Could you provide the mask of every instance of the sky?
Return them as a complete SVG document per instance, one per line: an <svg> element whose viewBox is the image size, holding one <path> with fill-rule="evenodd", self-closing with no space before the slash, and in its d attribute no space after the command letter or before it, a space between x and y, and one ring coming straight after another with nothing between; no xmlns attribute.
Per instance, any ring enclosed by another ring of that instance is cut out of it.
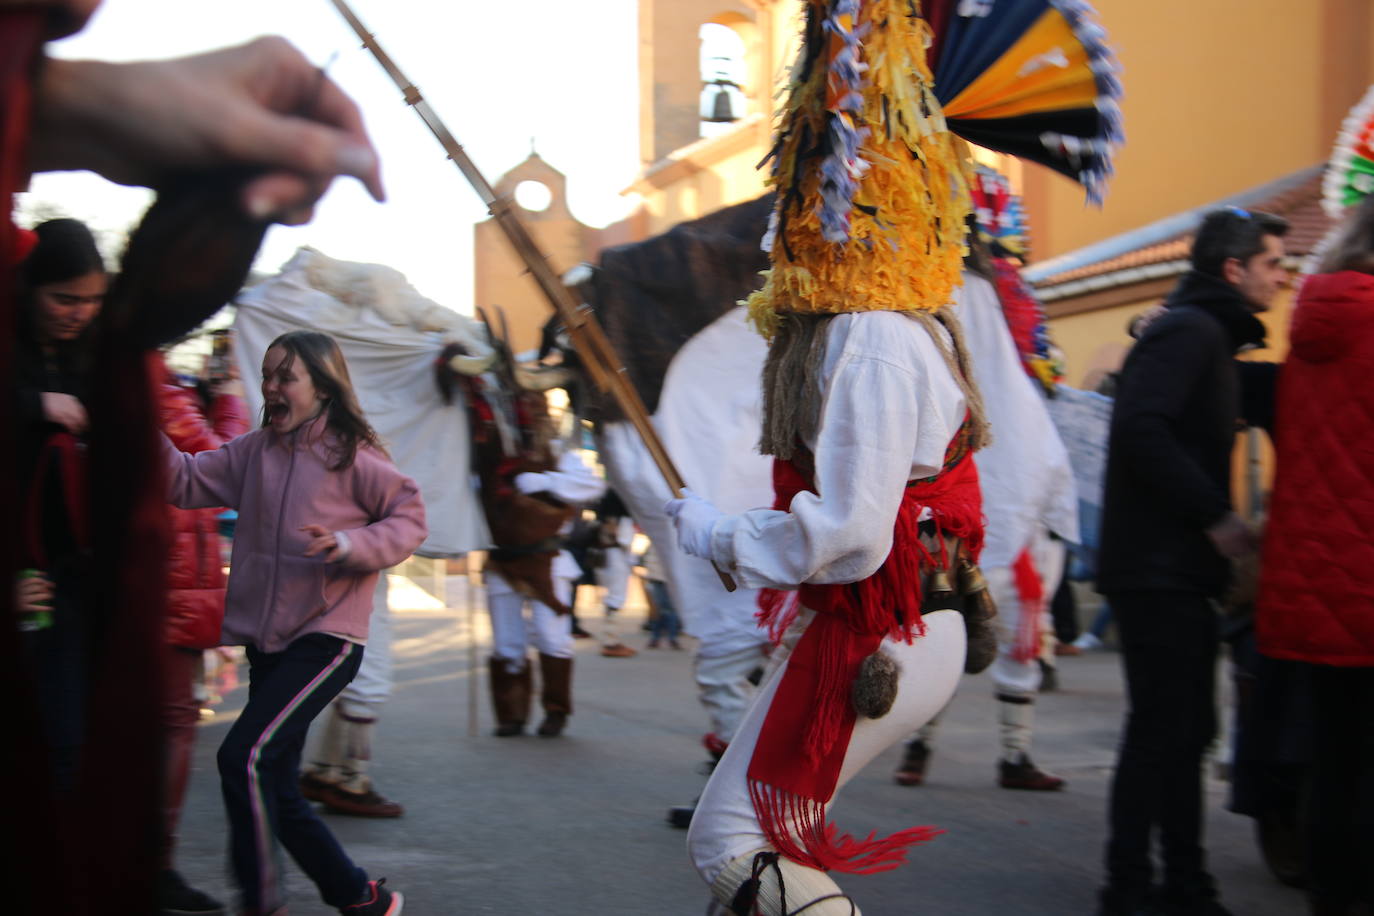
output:
<svg viewBox="0 0 1374 916"><path fill-rule="evenodd" d="M350 0L354 12L423 95L491 183L528 156L532 144L544 160L567 175L572 214L588 225L600 227L626 216L635 202L620 194L639 173L636 0L524 0L502 4L454 0ZM328 74L358 103L380 157L389 201L379 205L352 179L337 180L306 227L274 227L268 234L254 269L274 274L300 246L309 245L334 258L387 264L401 271L423 295L463 313L473 307L472 226L487 216L475 192L328 0L106 0L82 33L48 47L54 57L119 61L176 57L244 42L265 34L285 35L315 64L329 63ZM135 223L152 198L148 191L113 185L89 173L50 173L37 176L19 202L21 225L39 202L90 223L94 229L119 231Z"/></svg>

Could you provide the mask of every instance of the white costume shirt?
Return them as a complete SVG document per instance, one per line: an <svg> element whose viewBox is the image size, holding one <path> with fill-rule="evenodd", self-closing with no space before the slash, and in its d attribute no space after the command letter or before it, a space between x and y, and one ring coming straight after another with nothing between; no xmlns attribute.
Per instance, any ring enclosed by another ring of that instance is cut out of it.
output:
<svg viewBox="0 0 1374 916"><path fill-rule="evenodd" d="M806 443L816 457L816 493L799 492L788 511L757 509L719 519L712 531L712 558L746 587L792 588L802 583L848 583L868 577L882 565L891 550L893 528L907 481L932 476L941 469L947 446L964 420L966 400L928 331L912 317L898 312L863 312L839 314L830 323L821 380L823 395L820 421L815 440Z"/></svg>
<svg viewBox="0 0 1374 916"><path fill-rule="evenodd" d="M962 326L976 383L983 395L993 442L975 455L988 525L980 565L985 569L1009 566L1044 528L1069 541L1078 541L1077 495L1066 448L1055 427L1039 385L1025 373L994 286L983 278L965 271L963 287L956 291L953 309Z"/></svg>

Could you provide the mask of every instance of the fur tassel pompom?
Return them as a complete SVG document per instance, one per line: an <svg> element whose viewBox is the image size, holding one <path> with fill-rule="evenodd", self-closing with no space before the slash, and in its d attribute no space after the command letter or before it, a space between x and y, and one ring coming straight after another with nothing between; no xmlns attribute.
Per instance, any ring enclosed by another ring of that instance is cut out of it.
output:
<svg viewBox="0 0 1374 916"><path fill-rule="evenodd" d="M901 665L895 658L886 652L879 650L865 658L853 683L852 694L853 705L858 715L871 719L882 718L890 711L896 701Z"/></svg>

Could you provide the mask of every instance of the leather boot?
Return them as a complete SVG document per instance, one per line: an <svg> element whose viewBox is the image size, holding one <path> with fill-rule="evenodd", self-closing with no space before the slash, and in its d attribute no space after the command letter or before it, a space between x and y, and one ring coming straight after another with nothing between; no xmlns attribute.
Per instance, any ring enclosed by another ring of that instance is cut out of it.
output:
<svg viewBox="0 0 1374 916"><path fill-rule="evenodd" d="M375 718L365 718L343 714L346 723L345 736L345 750L346 758L342 771L345 779L333 786L331 791L321 800L327 810L335 813L372 818L394 818L404 815L404 807L380 794L373 785L370 776L372 737L376 723Z"/></svg>
<svg viewBox="0 0 1374 916"><path fill-rule="evenodd" d="M541 703L545 712L545 718L537 730L540 737L555 737L561 735L566 725L567 719L572 712L571 682L573 662L572 658L561 658L541 653L539 657L541 670L542 686Z"/></svg>
<svg viewBox="0 0 1374 916"><path fill-rule="evenodd" d="M510 673L507 660L492 656L489 660L490 685L497 727L493 733L499 737L522 735L528 718L532 692L532 675L527 662L518 673Z"/></svg>
<svg viewBox="0 0 1374 916"><path fill-rule="evenodd" d="M893 775L897 784L905 786L918 786L923 784L929 760L930 753L929 748L923 740L919 737L912 740L907 746L902 763Z"/></svg>
<svg viewBox="0 0 1374 916"><path fill-rule="evenodd" d="M324 717L324 723L308 768L300 776L300 787L302 795L308 800L322 802L329 789L343 778L343 768L345 760L345 741L346 721L338 701L330 704L329 711Z"/></svg>
<svg viewBox="0 0 1374 916"><path fill-rule="evenodd" d="M1029 755L1034 717L1034 706L1031 697L1015 697L998 695L999 717L1003 755L998 766L998 783L1003 788L1036 791L1058 791L1067 784L1063 778L1039 769L1031 760Z"/></svg>

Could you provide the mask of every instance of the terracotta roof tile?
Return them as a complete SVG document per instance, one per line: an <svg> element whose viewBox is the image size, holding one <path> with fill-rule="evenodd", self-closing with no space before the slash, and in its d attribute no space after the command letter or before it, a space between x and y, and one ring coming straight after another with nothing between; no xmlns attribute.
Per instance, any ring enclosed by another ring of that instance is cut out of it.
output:
<svg viewBox="0 0 1374 916"><path fill-rule="evenodd" d="M1285 238L1285 247L1290 256L1308 255L1334 224L1322 210L1322 173L1318 169L1313 176L1299 184L1269 197L1264 197L1247 204L1248 208L1269 212L1289 220L1290 228ZM1036 287L1043 288L1124 270L1184 259L1188 257L1194 233L1182 232L1171 238L1104 260L1042 278L1035 283ZM1263 190L1262 185L1236 197L1245 197Z"/></svg>

